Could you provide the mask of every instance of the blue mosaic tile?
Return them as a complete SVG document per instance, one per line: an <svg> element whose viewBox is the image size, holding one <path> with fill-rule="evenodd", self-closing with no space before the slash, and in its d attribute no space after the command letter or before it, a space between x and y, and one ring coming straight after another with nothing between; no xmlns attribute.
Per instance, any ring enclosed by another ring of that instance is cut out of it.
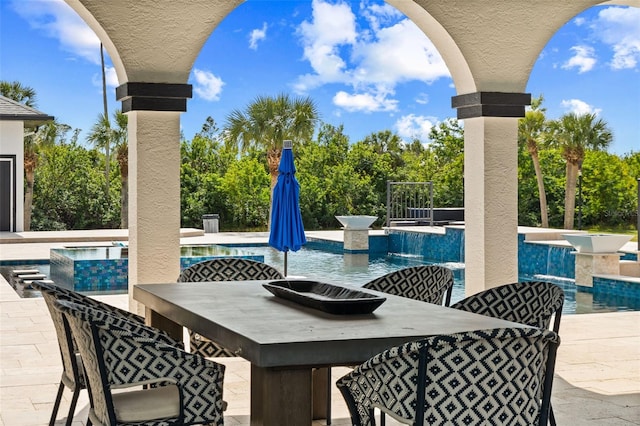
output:
<svg viewBox="0 0 640 426"><path fill-rule="evenodd" d="M595 276L593 278L593 294L600 294L615 295L627 298L636 299L640 299L640 283L636 282L631 282L607 278Z"/></svg>
<svg viewBox="0 0 640 426"><path fill-rule="evenodd" d="M50 259L21 259L17 260L0 260L0 266L7 266L28 265L46 265L50 264Z"/></svg>
<svg viewBox="0 0 640 426"><path fill-rule="evenodd" d="M559 246L529 242L524 242L524 235L518 235L518 242L519 273L523 275L546 275L564 278L575 278L575 255L571 253L575 250L571 247Z"/></svg>
<svg viewBox="0 0 640 426"><path fill-rule="evenodd" d="M385 254L389 252L388 236L384 235L374 235L369 237L369 253L374 255L379 254Z"/></svg>
<svg viewBox="0 0 640 426"><path fill-rule="evenodd" d="M344 244L340 241L336 241L322 240L311 238L307 238L307 243L305 246L306 248L318 250L333 253L339 254L344 252Z"/></svg>
<svg viewBox="0 0 640 426"><path fill-rule="evenodd" d="M388 245L390 253L405 254L413 255L417 254L430 261L441 262L464 262L464 230L455 228L445 228L445 234L439 234L412 232L401 232L390 230L388 235L389 239Z"/></svg>
<svg viewBox="0 0 640 426"><path fill-rule="evenodd" d="M78 291L87 292L126 292L128 288L128 259L76 259L68 256L77 257L69 249L61 250L52 248L50 256L50 278L59 285ZM230 257L219 255L199 256L181 257L180 262L181 270L195 263L213 258ZM264 255L234 255L233 257L239 257L264 262Z"/></svg>

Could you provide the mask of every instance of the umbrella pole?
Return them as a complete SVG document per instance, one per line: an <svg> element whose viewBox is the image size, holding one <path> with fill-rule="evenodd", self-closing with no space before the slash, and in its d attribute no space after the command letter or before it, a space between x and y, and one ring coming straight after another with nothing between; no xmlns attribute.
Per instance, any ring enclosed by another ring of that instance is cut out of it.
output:
<svg viewBox="0 0 640 426"><path fill-rule="evenodd" d="M286 279L287 273L287 261L288 251L285 251L284 254L284 275Z"/></svg>

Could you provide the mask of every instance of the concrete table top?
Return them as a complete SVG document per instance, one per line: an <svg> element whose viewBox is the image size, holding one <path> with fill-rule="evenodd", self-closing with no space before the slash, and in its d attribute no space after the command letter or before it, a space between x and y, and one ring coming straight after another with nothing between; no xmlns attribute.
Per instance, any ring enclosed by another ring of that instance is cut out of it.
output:
<svg viewBox="0 0 640 426"><path fill-rule="evenodd" d="M325 418L329 415L325 398L330 390L326 366L358 364L390 347L431 335L501 327L525 327L518 324L409 299L366 290L387 297L386 301L369 315L334 315L300 305L273 295L261 285L268 281L236 281L232 282L145 284L134 286L134 298L146 306L148 318L152 325L163 326L179 334L184 326L213 340L251 362L251 426L310 425L314 418Z"/></svg>
<svg viewBox="0 0 640 426"><path fill-rule="evenodd" d="M273 295L261 285L264 281L230 282L149 284L137 285L134 289L134 298L150 309L169 319L217 342L259 367L351 365L362 362L390 347L431 335L503 327L524 327L519 324L369 290L364 291L385 296L387 300L370 315L334 315L300 305Z"/></svg>

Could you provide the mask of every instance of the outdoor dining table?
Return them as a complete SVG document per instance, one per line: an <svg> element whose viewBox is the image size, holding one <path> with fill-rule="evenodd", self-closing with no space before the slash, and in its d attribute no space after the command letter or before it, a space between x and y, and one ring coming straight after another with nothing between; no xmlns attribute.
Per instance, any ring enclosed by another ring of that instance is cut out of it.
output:
<svg viewBox="0 0 640 426"><path fill-rule="evenodd" d="M525 327L527 326L410 299L366 290L368 292L386 297L386 301L370 314L356 315L334 315L274 296L262 286L266 281L235 281L231 282L149 284L135 285L133 298L145 305L147 321L152 325L166 330L180 338L184 326L223 345L251 363L250 424L256 426L309 425L325 403L327 383L312 381L313 370L334 366L357 365L388 348L409 341L432 335L504 327Z"/></svg>

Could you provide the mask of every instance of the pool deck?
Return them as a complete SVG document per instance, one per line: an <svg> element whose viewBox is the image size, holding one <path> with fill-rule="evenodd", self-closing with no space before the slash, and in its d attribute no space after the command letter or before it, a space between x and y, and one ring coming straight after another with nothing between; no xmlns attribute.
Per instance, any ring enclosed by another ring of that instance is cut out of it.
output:
<svg viewBox="0 0 640 426"><path fill-rule="evenodd" d="M562 340L558 353L552 401L558 424L594 425L640 425L640 312L563 315L560 333ZM0 426L47 425L61 374L61 363L54 328L43 300L39 298L21 299L4 278L0 277ZM0 260L48 259L49 249L80 242L87 245L103 245L105 241L126 240L126 231L79 231L48 233L0 233ZM249 425L249 364L240 358L220 358L216 360L226 365L224 397L230 405L225 413L225 425ZM205 234L192 230L183 230L181 243L188 244L239 243L266 243L268 233L231 233ZM333 425L340 426L350 425L346 408L338 391L333 389ZM73 425L85 425L87 410L87 394L82 391ZM342 231L307 232L307 236L342 241ZM106 302L126 308L127 295L110 295L97 297ZM66 390L56 424L63 424L71 394ZM334 381L347 372L345 368L333 368ZM325 425L324 421L315 421L313 425ZM391 426L398 423L387 421Z"/></svg>

